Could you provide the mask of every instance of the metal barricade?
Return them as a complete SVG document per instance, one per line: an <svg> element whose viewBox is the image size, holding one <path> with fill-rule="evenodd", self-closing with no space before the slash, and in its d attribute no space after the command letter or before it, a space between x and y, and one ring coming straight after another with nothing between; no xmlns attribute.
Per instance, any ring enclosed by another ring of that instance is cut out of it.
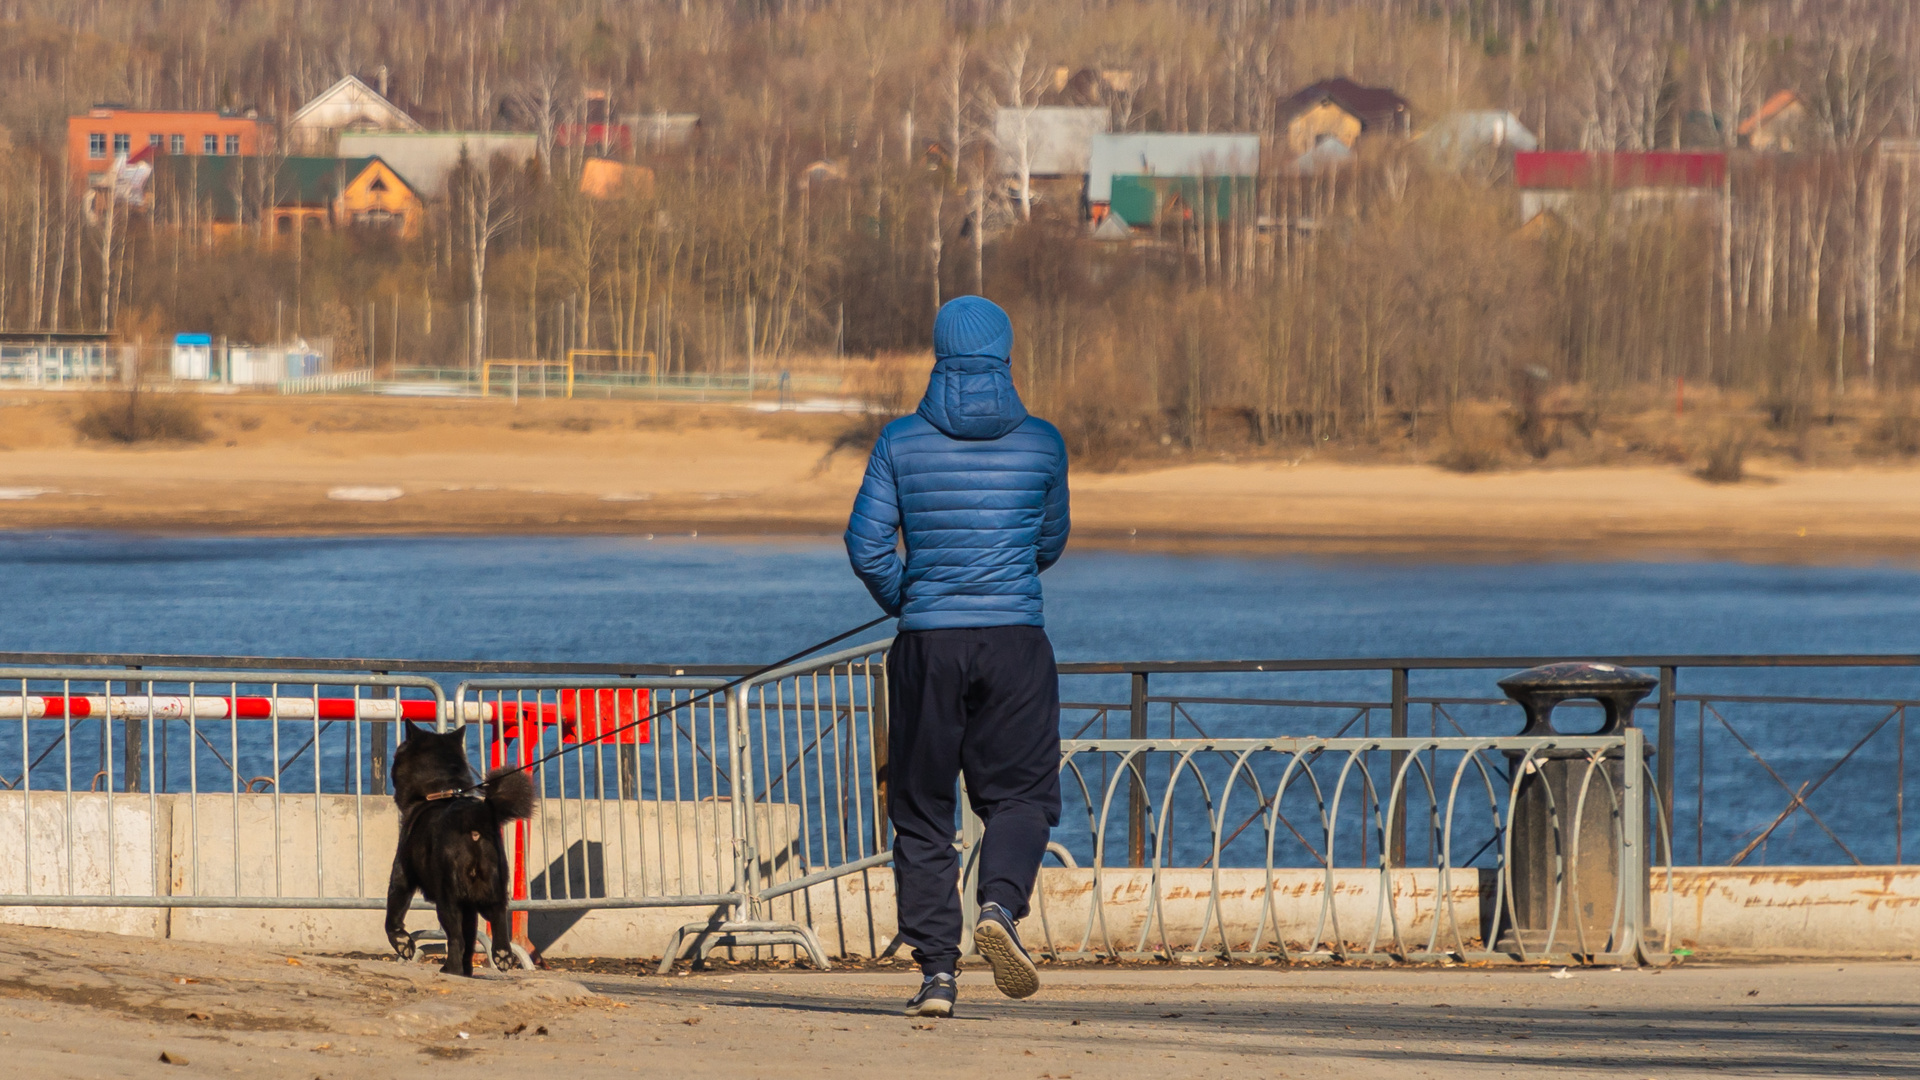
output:
<svg viewBox="0 0 1920 1080"><path fill-rule="evenodd" d="M781 942L805 947L821 966L828 962L809 928L734 917L749 901L751 881L788 859L777 838L787 835L787 849L797 844L798 827L790 817L756 805L747 796L750 770L733 711L734 696L721 678L645 677L607 680L508 678L466 681L456 689L454 714L480 734L476 748L488 768L529 764L543 801L532 822L517 824L510 839L515 912L650 908L712 908L709 918L678 927L664 952L663 971L684 948L697 947L703 957L715 946ZM519 914L515 937L525 937L529 923ZM538 759L571 746L572 750L544 763Z"/></svg>
<svg viewBox="0 0 1920 1080"><path fill-rule="evenodd" d="M794 946L821 969L831 966L814 926L825 914L811 910L807 891L813 886L883 865L891 861L890 838L885 825L885 694L884 655L891 638L834 652L761 674L733 689L728 700L729 727L740 755L733 779L741 812L742 864L751 907L748 918L682 928L660 960L663 973L686 951L703 957L714 947Z"/></svg>
<svg viewBox="0 0 1920 1080"><path fill-rule="evenodd" d="M425 677L245 671L103 672L99 669L0 667L0 763L0 819L0 908L227 909L383 909L398 816L371 753L405 719L436 721L445 711L442 689Z"/></svg>
<svg viewBox="0 0 1920 1080"><path fill-rule="evenodd" d="M176 921L204 909L379 910L399 826L384 771L405 721L467 727L477 771L573 751L531 768L543 801L534 818L509 830L518 939L532 920L603 909L702 909L705 920L675 925L660 965L717 948L794 950L827 967L826 937L842 953L881 953L889 943L891 834L887 822L886 639L796 663L728 689L724 676L517 675L469 679L449 697L426 675L0 667L0 764L0 851L0 909L58 926L60 908L118 908L132 933L143 909L174 908ZM1646 887L1656 858L1672 860L1639 729L1612 736L1070 739L1062 744L1063 813L1027 926L1035 952L1058 959L1204 956L1237 959L1659 959ZM1515 904L1513 823L1520 785L1546 751L1584 754L1585 770L1571 786L1547 787L1528 813L1547 823L1548 915L1521 920ZM1564 911L1593 897L1577 883L1598 856L1567 823L1589 821L1599 807L1607 822L1613 910ZM978 831L963 826L959 847L971 873ZM1426 849L1426 865L1407 865L1409 848Z"/></svg>

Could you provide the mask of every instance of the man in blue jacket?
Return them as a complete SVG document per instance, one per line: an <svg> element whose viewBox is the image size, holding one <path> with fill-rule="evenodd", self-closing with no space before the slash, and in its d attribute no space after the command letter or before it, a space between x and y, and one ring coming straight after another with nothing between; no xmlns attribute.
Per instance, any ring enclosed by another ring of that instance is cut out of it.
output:
<svg viewBox="0 0 1920 1080"><path fill-rule="evenodd" d="M889 815L894 828L898 924L923 972L923 985L905 1009L909 1016L951 1015L962 926L955 849L956 778L964 771L970 804L986 826L980 849L976 948L992 966L997 989L1019 999L1038 990L1038 973L1017 935L1049 836L1060 815L1057 670L1044 625L1039 574L1060 559L1069 533L1067 454L1056 427L1027 413L1013 385L1009 363L1013 332L1005 311L983 297L961 296L941 307L933 329L935 366L917 411L886 426L874 449L844 537L853 567L880 605L900 620L889 658ZM896 547L904 533L904 560Z"/></svg>

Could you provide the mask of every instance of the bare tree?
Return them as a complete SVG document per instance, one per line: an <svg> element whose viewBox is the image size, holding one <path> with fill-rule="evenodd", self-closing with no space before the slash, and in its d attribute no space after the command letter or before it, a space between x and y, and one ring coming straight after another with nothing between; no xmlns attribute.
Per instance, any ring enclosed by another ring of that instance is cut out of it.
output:
<svg viewBox="0 0 1920 1080"><path fill-rule="evenodd" d="M1029 35L1021 34L1008 45L1001 65L1009 98L1000 115L1005 115L1011 124L1003 125L998 114L992 130L998 150L1003 159L1009 159L1018 180L1018 201L1022 220L1031 220L1033 145L1034 134L1032 122L1046 78L1042 65L1029 63L1032 41Z"/></svg>
<svg viewBox="0 0 1920 1080"><path fill-rule="evenodd" d="M524 180L520 165L499 154L489 162L475 162L464 149L451 186L455 194L457 223L467 259L468 284L471 291L470 328L468 366L476 371L486 358L488 250L519 221Z"/></svg>
<svg viewBox="0 0 1920 1080"><path fill-rule="evenodd" d="M553 174L557 122L562 106L566 73L572 67L562 58L549 51L509 93L509 97L521 114L533 122L539 159L543 173Z"/></svg>

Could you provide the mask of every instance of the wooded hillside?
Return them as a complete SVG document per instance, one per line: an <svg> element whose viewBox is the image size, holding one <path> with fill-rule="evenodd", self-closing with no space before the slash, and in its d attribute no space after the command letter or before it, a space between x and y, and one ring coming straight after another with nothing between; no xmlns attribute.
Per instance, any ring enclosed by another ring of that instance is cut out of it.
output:
<svg viewBox="0 0 1920 1080"><path fill-rule="evenodd" d="M921 349L940 299L978 290L1006 305L1017 320L1016 374L1034 411L1058 418L1081 453L1111 457L1132 447L1441 438L1474 400L1504 402L1520 445L1540 454L1547 415L1590 416L1672 395L1677 379L1750 401L1776 426L1808 425L1850 399L1884 402L1920 383L1920 306L1911 289L1920 247L1920 157L1891 151L1920 133L1920 19L1914 4L1847 0L1044 0L559 0L0 0L0 119L11 147L0 163L0 324L13 329L109 327L132 339L191 329L248 341L327 334L348 362L459 367L482 357L556 356L569 347L655 354L669 372L768 370L795 356ZM65 118L100 100L154 108L247 108L281 121L345 73L386 84L389 98L431 129L534 131L541 139L537 163L475 162L457 172L417 239L355 229L276 237L265 227L220 231L176 207L89 216L64 172ZM1274 145L1277 105L1302 84L1335 75L1394 89L1412 104L1414 132L1458 109L1509 109L1552 150L1733 150L1724 189L1706 198L1630 208L1596 190L1576 210L1524 223L1510 168L1496 153L1442 165L1408 140L1362 138L1354 164L1299 176ZM991 137L996 109L1037 103L1105 105L1117 131L1257 132L1267 136L1260 175L1224 220L1194 219L1119 243L1092 240L1076 199L1024 203L1001 176ZM584 151L555 134L583 118L587 91L604 91L614 113L698 113L701 125L685 147L632 152L655 179L600 198L579 193ZM1780 89L1804 102L1813 145L1789 156L1740 151L1736 125Z"/></svg>

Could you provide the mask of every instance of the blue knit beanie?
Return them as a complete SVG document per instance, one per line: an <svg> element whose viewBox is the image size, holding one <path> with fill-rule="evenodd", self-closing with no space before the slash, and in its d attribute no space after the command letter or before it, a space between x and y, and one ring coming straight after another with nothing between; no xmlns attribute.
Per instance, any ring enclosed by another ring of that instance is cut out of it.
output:
<svg viewBox="0 0 1920 1080"><path fill-rule="evenodd" d="M933 330L933 344L936 361L957 357L991 357L1004 362L1009 360L1012 342L1012 328L1006 312L994 302L975 295L964 295L949 301L938 312Z"/></svg>

